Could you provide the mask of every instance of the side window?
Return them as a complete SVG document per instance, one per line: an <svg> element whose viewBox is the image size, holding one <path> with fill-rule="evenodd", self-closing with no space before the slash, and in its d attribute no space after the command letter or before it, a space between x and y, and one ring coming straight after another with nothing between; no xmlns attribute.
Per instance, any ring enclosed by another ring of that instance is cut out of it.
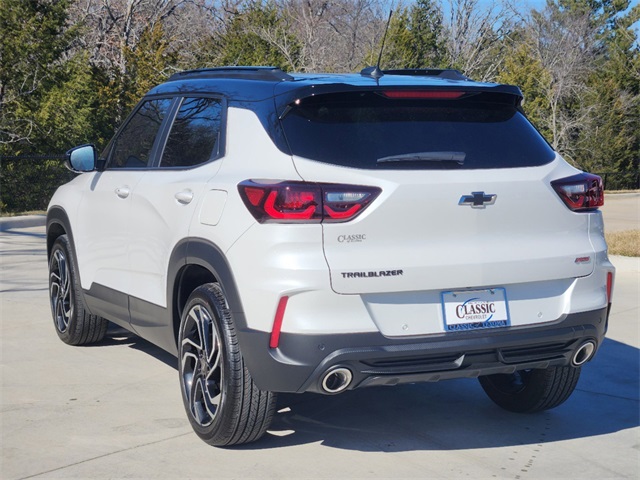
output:
<svg viewBox="0 0 640 480"><path fill-rule="evenodd" d="M145 102L138 110L115 139L109 168L143 168L147 166L151 152L156 136L164 118L171 104L172 99L158 99Z"/></svg>
<svg viewBox="0 0 640 480"><path fill-rule="evenodd" d="M222 107L220 100L211 98L184 98L168 137L160 165L160 167L188 167L198 165L206 162L218 154L218 144L221 127Z"/></svg>

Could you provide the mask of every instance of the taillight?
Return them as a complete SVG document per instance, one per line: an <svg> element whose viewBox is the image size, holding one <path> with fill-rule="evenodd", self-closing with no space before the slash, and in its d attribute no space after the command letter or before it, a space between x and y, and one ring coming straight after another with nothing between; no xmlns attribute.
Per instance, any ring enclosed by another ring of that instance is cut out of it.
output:
<svg viewBox="0 0 640 480"><path fill-rule="evenodd" d="M613 272L608 272L607 275L606 283L607 303L610 304L612 300L613 277Z"/></svg>
<svg viewBox="0 0 640 480"><path fill-rule="evenodd" d="M261 223L300 223L345 222L351 220L361 213L377 196L381 192L381 188L361 186L284 181L280 182L262 182L251 180L247 180L238 185L240 195L252 215Z"/></svg>
<svg viewBox="0 0 640 480"><path fill-rule="evenodd" d="M596 209L604 204L604 191L602 181L599 176L587 173L581 173L576 175L557 180L551 182L552 186L567 206L573 211L587 211Z"/></svg>

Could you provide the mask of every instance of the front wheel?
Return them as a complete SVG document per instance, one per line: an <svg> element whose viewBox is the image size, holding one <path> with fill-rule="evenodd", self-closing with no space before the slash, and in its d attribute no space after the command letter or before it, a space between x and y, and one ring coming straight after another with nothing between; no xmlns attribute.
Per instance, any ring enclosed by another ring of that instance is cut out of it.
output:
<svg viewBox="0 0 640 480"><path fill-rule="evenodd" d="M210 283L197 288L191 295L183 311L179 335L179 375L183 401L188 418L194 430L202 440L213 446L229 446L252 442L263 436L270 424L276 407L276 394L258 389L244 363L239 347L231 316L226 303L225 297L218 283Z"/></svg>
<svg viewBox="0 0 640 480"><path fill-rule="evenodd" d="M524 413L531 413L554 408L566 401L575 389L581 371L580 367L561 366L542 369L536 369L517 371L512 374L496 374L479 377L480 384L491 400L504 409L515 412Z"/></svg>
<svg viewBox="0 0 640 480"><path fill-rule="evenodd" d="M71 250L71 246L67 235L62 235L55 240L52 248L49 263L49 286L50 302L53 319L57 334L62 341L70 345L84 345L98 342L104 338L109 321L101 317L89 314L86 310L81 295L81 287L77 279L75 265Z"/></svg>

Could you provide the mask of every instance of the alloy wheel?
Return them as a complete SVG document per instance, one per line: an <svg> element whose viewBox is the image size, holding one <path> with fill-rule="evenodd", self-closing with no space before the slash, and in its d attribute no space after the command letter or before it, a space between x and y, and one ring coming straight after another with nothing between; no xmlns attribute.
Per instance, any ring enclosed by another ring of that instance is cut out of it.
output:
<svg viewBox="0 0 640 480"><path fill-rule="evenodd" d="M218 411L222 396L222 365L220 339L215 323L211 315L203 305L195 305L190 310L185 320L181 345L181 370L184 392L188 407L194 419L200 426L205 427L211 425Z"/></svg>
<svg viewBox="0 0 640 480"><path fill-rule="evenodd" d="M55 323L56 327L60 333L64 333L68 330L70 320L73 312L73 303L71 297L71 281L69 271L69 265L65 253L60 249L56 249L53 255L50 266L50 300Z"/></svg>

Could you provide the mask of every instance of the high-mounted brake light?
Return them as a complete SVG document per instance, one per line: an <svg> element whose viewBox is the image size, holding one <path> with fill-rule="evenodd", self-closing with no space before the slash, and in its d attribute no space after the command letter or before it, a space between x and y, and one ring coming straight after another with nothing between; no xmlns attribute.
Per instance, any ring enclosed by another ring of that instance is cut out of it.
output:
<svg viewBox="0 0 640 480"><path fill-rule="evenodd" d="M238 184L239 193L246 206L259 223L302 223L343 222L351 220L361 213L377 196L381 192L381 188L362 186L297 182L260 182L248 180Z"/></svg>
<svg viewBox="0 0 640 480"><path fill-rule="evenodd" d="M386 97L392 99L456 99L462 97L466 92L454 91L441 91L419 90L414 91L410 90L389 90L381 92Z"/></svg>
<svg viewBox="0 0 640 480"><path fill-rule="evenodd" d="M601 178L599 176L587 173L581 173L576 175L557 180L550 182L553 188L571 211L588 211L596 209L604 204L604 190Z"/></svg>

